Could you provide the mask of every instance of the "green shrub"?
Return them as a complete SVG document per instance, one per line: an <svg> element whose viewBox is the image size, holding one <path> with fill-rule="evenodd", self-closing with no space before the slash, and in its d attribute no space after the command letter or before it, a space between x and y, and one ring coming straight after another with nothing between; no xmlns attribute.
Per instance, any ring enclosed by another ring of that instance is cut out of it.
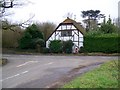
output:
<svg viewBox="0 0 120 90"><path fill-rule="evenodd" d="M111 18L109 17L108 21L103 23L102 24L100 28L100 32L101 31L106 34L109 33L117 33L118 31L118 27L113 24Z"/></svg>
<svg viewBox="0 0 120 90"><path fill-rule="evenodd" d="M61 52L68 53L72 53L72 46L74 45L72 41L71 40L65 41L58 40L55 40L51 41L49 45L50 51L50 52L55 53L63 53Z"/></svg>
<svg viewBox="0 0 120 90"><path fill-rule="evenodd" d="M62 44L61 40L55 40L51 41L49 45L50 51L50 52L55 53L61 53L62 51Z"/></svg>
<svg viewBox="0 0 120 90"><path fill-rule="evenodd" d="M39 32L39 28L34 24L30 25L32 26L27 27L25 32L29 32L32 38L34 39L35 38L39 38L43 39L44 37L43 38L43 34L40 30Z"/></svg>
<svg viewBox="0 0 120 90"><path fill-rule="evenodd" d="M40 45L40 47L45 47L45 41L44 40L39 38L34 38L36 39L32 39L30 44L30 48L35 49L36 47L36 45Z"/></svg>
<svg viewBox="0 0 120 90"><path fill-rule="evenodd" d="M84 39L84 50L88 52L96 52L111 53L115 53L120 52L120 50L118 49L120 45L120 43L118 43L118 39L120 39L120 36L119 38L117 34L101 34L103 35L95 36L91 36L93 37L87 36L85 36Z"/></svg>
<svg viewBox="0 0 120 90"><path fill-rule="evenodd" d="M44 47L45 45L45 43L43 39L43 35L41 31L39 31L39 28L34 24L32 24L32 25L28 27L24 33L23 37L20 39L19 43L19 47L22 49L35 49L36 48L36 44L37 46L39 43L40 47Z"/></svg>
<svg viewBox="0 0 120 90"><path fill-rule="evenodd" d="M98 27L97 29L88 30L90 31L86 33L85 32L85 36L89 36L92 37L103 34L104 33L100 31Z"/></svg>
<svg viewBox="0 0 120 90"><path fill-rule="evenodd" d="M20 39L19 43L19 47L22 49L27 49L31 47L31 44L30 46L32 39L31 35L30 35L27 31L21 39Z"/></svg>
<svg viewBox="0 0 120 90"><path fill-rule="evenodd" d="M74 43L70 40L66 41L63 41L63 48L62 48L64 53L72 53L72 48L74 44L72 44Z"/></svg>
<svg viewBox="0 0 120 90"><path fill-rule="evenodd" d="M49 48L43 47L42 49L42 53L46 53L45 54L50 52Z"/></svg>
<svg viewBox="0 0 120 90"><path fill-rule="evenodd" d="M100 31L101 31L106 34L107 33L112 33L117 32L117 28L114 24L110 24L106 23L106 24L101 25Z"/></svg>
<svg viewBox="0 0 120 90"><path fill-rule="evenodd" d="M37 52L41 52L42 54L43 50L44 46L45 48L45 41L42 39L37 39L32 41L35 41L33 42L33 46L36 46L33 48L36 48Z"/></svg>
<svg viewBox="0 0 120 90"><path fill-rule="evenodd" d="M84 47L80 47L79 52L79 53L83 53L87 51L84 50Z"/></svg>

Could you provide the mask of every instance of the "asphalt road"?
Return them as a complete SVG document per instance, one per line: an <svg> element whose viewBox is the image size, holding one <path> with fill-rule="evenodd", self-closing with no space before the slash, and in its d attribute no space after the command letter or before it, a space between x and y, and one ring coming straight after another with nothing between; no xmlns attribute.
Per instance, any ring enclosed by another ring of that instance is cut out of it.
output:
<svg viewBox="0 0 120 90"><path fill-rule="evenodd" d="M97 63L105 62L111 60L117 59L117 57L107 56L51 56L33 55L14 55L4 54L3 57L8 59L9 60L8 64L0 68L2 68L2 78L0 81L2 84L2 88L44 88L48 87L47 88L62 77L68 74L69 71L81 65L81 66L85 66Z"/></svg>

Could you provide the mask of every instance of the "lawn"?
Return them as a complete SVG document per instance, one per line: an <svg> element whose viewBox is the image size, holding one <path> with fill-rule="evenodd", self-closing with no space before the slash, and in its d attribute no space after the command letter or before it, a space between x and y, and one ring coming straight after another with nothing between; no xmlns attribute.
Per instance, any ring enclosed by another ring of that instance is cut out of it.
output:
<svg viewBox="0 0 120 90"><path fill-rule="evenodd" d="M118 69L119 71L118 66L118 60L112 60L114 61L110 61L106 63L101 65L100 67L93 70L84 74L81 76L75 79L69 83L63 86L62 88L118 88L118 71L119 73Z"/></svg>

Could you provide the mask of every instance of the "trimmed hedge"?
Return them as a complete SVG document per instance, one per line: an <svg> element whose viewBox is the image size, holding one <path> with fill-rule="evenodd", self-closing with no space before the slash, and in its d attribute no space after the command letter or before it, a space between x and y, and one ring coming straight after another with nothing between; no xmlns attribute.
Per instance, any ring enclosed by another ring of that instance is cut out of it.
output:
<svg viewBox="0 0 120 90"><path fill-rule="evenodd" d="M116 53L120 52L119 47L120 49L120 44L118 40L120 39L120 37L116 36L104 35L100 35L102 36L95 36L89 37L91 36L85 36L84 39L84 51L87 52L96 52L111 53Z"/></svg>

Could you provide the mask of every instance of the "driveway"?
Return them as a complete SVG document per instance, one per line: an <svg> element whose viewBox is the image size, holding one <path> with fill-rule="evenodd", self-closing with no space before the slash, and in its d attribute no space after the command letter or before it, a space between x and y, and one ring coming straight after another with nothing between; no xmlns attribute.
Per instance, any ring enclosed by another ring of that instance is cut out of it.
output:
<svg viewBox="0 0 120 90"><path fill-rule="evenodd" d="M8 64L0 68L2 68L2 78L0 81L2 84L2 88L50 88L50 87L55 85L56 83L56 82L60 81L60 79L64 77L64 81L66 79L65 76L67 76L75 74L75 72L77 72L81 73L86 70L84 70L82 72L82 66L83 68L87 67L87 70L95 68L95 67L92 68L91 66L97 65L110 60L118 59L118 57L114 56L56 56L34 55L16 55L4 54L3 57L8 59L9 60Z"/></svg>

